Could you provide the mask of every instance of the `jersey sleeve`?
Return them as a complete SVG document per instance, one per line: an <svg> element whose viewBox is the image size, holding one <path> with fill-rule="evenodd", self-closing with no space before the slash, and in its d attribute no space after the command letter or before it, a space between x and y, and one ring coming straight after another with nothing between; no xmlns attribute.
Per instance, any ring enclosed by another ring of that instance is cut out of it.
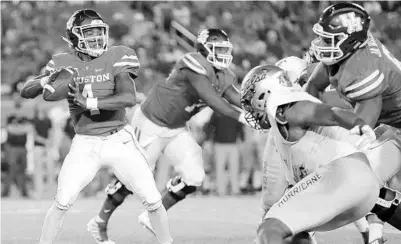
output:
<svg viewBox="0 0 401 244"><path fill-rule="evenodd" d="M53 72L57 70L61 67L67 67L70 62L69 54L67 53L57 53L59 54L54 54L51 59L47 64L45 68L45 74L48 75Z"/></svg>
<svg viewBox="0 0 401 244"><path fill-rule="evenodd" d="M139 60L134 50L130 48L122 46L118 46L113 48L115 53L114 57L113 70L114 77L120 73L127 72L134 75L137 78L140 66Z"/></svg>
<svg viewBox="0 0 401 244"><path fill-rule="evenodd" d="M385 79L385 75L383 71L379 69L375 69L365 73L358 75L355 77L351 78L349 83L348 83L342 88L345 96L352 102L356 102L366 100L373 98L382 94L385 88L386 84Z"/></svg>
<svg viewBox="0 0 401 244"><path fill-rule="evenodd" d="M200 54L194 53L188 53L182 57L179 61L178 63L179 69L188 69L198 74L208 76L209 72L208 67L204 67L206 66L202 60L203 57L199 57Z"/></svg>
<svg viewBox="0 0 401 244"><path fill-rule="evenodd" d="M225 76L224 83L221 87L221 94L225 94L224 93L230 86L234 87L234 89L238 90L235 86L236 81L237 83L237 77L232 70L228 69L225 72Z"/></svg>

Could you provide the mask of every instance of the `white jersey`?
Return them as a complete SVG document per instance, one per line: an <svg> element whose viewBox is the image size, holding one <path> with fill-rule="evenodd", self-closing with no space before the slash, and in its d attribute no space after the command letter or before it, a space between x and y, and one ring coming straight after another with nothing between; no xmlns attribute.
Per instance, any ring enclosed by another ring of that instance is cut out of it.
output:
<svg viewBox="0 0 401 244"><path fill-rule="evenodd" d="M280 94L279 98L275 104L270 102L267 107L268 111L275 113L273 114L268 112L269 119L271 126L271 132L274 137L274 143L287 171L286 176L290 184L294 184L321 166L329 163L334 160L357 152L356 148L353 144L346 142L350 140L350 134L348 130L337 126L314 126L309 128L300 140L293 142L286 141L279 131L279 126L276 121L275 114L277 107L293 102L300 101L305 101L320 102L319 100L304 92L296 92L293 97ZM273 95L268 99L274 99ZM289 98L286 103L286 97Z"/></svg>

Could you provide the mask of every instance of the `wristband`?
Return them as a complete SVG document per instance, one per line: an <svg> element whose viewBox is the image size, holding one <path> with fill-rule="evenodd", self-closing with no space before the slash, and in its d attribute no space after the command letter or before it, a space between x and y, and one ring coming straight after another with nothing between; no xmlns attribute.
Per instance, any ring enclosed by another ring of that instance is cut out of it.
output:
<svg viewBox="0 0 401 244"><path fill-rule="evenodd" d="M43 77L40 79L40 85L43 87L45 87L49 80L49 77L47 76Z"/></svg>
<svg viewBox="0 0 401 244"><path fill-rule="evenodd" d="M86 103L86 108L90 110L93 110L98 109L98 103L97 98L87 98Z"/></svg>
<svg viewBox="0 0 401 244"><path fill-rule="evenodd" d="M49 84L45 84L43 87L43 89L46 89L52 93L56 90L51 86Z"/></svg>

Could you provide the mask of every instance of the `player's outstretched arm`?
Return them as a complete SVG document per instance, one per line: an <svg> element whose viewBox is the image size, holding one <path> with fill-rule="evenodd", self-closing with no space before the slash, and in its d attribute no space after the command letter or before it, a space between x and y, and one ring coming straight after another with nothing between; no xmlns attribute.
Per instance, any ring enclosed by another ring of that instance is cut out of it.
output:
<svg viewBox="0 0 401 244"><path fill-rule="evenodd" d="M380 114L382 110L382 105L383 101L381 95L376 96L376 97L361 101L357 102L355 107L354 109L354 113L356 114L362 119L370 126L373 128L377 126L376 125L380 116Z"/></svg>
<svg viewBox="0 0 401 244"><path fill-rule="evenodd" d="M330 84L329 78L327 72L322 63L319 63L312 73L304 87L304 90L313 96L318 98L320 93L325 91L325 90Z"/></svg>
<svg viewBox="0 0 401 244"><path fill-rule="evenodd" d="M101 98L85 98L79 90L77 84L73 85L70 85L71 92L69 92L69 99L81 107L88 109L113 110L119 110L134 106L137 102L136 97L136 92L134 80L133 80L128 72L123 72L118 74L115 78L115 93L107 97Z"/></svg>
<svg viewBox="0 0 401 244"><path fill-rule="evenodd" d="M295 104L291 107L285 112L285 117L289 124L300 126L306 128L310 126L340 126L347 129L351 129L358 125L361 126L368 124L364 120L360 118L354 113L352 111L336 107L333 107L326 104L310 102L311 101L300 101Z"/></svg>
<svg viewBox="0 0 401 244"><path fill-rule="evenodd" d="M189 70L185 70L185 74L192 86L195 90L199 96L210 108L219 113L237 120L243 123L246 123L245 120L243 122L240 118L241 112L237 110L232 106L225 100L216 93L211 83L207 77L203 75L193 72Z"/></svg>
<svg viewBox="0 0 401 244"><path fill-rule="evenodd" d="M40 75L28 80L23 86L23 87L20 92L21 96L22 97L28 99L36 98L38 96L43 92L43 87L48 81L48 75L44 74L42 75Z"/></svg>
<svg viewBox="0 0 401 244"><path fill-rule="evenodd" d="M233 85L231 85L231 86L227 88L223 95L223 96L229 103L234 105L240 108L241 108L240 97L240 91Z"/></svg>

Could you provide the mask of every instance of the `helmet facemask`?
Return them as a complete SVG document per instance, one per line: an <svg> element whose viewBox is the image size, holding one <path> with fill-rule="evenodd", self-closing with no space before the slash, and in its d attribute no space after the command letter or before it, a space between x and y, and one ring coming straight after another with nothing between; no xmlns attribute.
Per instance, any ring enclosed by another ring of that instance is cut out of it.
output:
<svg viewBox="0 0 401 244"><path fill-rule="evenodd" d="M206 57L207 61L211 63L215 68L220 69L224 69L228 68L231 63L233 59L232 52L233 46L229 40L226 33L224 31L217 29L205 29L200 32L197 38L198 43L200 52Z"/></svg>
<svg viewBox="0 0 401 244"><path fill-rule="evenodd" d="M325 32L320 24L316 23L313 27L313 31L319 36L311 42L311 48L317 60L318 60L327 65L331 65L336 63L340 61L344 56L344 52L340 47L343 42L348 39L348 35L344 33L333 33Z"/></svg>
<svg viewBox="0 0 401 244"><path fill-rule="evenodd" d="M245 112L245 119L249 125L253 128L257 130L261 130L261 131L269 129L271 127L268 121L267 114L265 110L266 102L266 92L257 93L254 82L250 82L247 86L242 88L241 104L243 109Z"/></svg>
<svg viewBox="0 0 401 244"><path fill-rule="evenodd" d="M206 58L212 65L218 69L224 69L229 67L233 59L232 52L233 47L231 43L228 41L219 41L215 42L207 42L203 44L204 48L208 51L208 54Z"/></svg>
<svg viewBox="0 0 401 244"><path fill-rule="evenodd" d="M108 48L109 30L109 26L99 19L96 19L87 24L72 27L71 30L72 34L76 36L78 40L77 45L73 47L78 51L89 55L93 57L98 57L102 55Z"/></svg>

